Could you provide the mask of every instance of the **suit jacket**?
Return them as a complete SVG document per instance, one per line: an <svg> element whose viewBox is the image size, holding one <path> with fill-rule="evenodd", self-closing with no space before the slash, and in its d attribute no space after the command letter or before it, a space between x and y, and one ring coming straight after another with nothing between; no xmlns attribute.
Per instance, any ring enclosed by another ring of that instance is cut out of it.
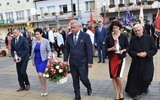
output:
<svg viewBox="0 0 160 100"><path fill-rule="evenodd" d="M12 39L11 44L11 53L13 58L14 56L14 51L16 51L18 56L22 58L22 61L28 61L29 59L29 47L27 39L25 37L19 36L18 42L19 43L15 44L15 38Z"/></svg>
<svg viewBox="0 0 160 100"><path fill-rule="evenodd" d="M76 45L74 47L73 38L73 33L68 35L65 43L64 50L64 61L68 61L68 57L70 57L69 62L71 66L75 66L74 65L79 67L80 66L87 66L88 63L92 64L93 62L93 53L92 44L90 38L88 34L81 31L80 31Z"/></svg>
<svg viewBox="0 0 160 100"><path fill-rule="evenodd" d="M103 26L100 33L99 30L99 28L96 28L95 31L95 37L94 40L95 38L95 43L99 44L100 43L105 42L107 37L107 31Z"/></svg>
<svg viewBox="0 0 160 100"><path fill-rule="evenodd" d="M119 44L121 48L121 50L123 49L127 49L125 50L128 51L129 47L127 36L123 34L121 34L118 39L119 39ZM109 47L110 48L114 46L114 40L112 36L112 34L111 34L107 37L106 42L106 51ZM111 52L107 52L109 59L111 58L114 53L114 51L109 51ZM124 59L122 58L126 57L126 52L122 53L120 56L119 54L119 58Z"/></svg>
<svg viewBox="0 0 160 100"><path fill-rule="evenodd" d="M48 58L51 54L51 49L49 43L49 41L47 39L43 38L43 39L40 46L40 52L42 60L43 61L47 59L48 59ZM32 50L31 57L34 64L35 53L34 50L37 43L37 40L35 39L33 39L32 44Z"/></svg>
<svg viewBox="0 0 160 100"><path fill-rule="evenodd" d="M47 31L43 31L42 37L48 39L48 32Z"/></svg>

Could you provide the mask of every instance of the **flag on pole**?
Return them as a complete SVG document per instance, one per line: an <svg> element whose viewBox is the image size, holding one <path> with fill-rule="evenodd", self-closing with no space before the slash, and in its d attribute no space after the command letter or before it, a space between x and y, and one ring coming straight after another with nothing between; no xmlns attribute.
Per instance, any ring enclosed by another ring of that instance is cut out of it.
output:
<svg viewBox="0 0 160 100"><path fill-rule="evenodd" d="M72 17L70 17L68 21L69 21L69 27L70 29L70 24L72 20Z"/></svg>
<svg viewBox="0 0 160 100"><path fill-rule="evenodd" d="M142 26L144 26L144 16L143 12L142 1L141 3L140 12L139 16L139 20L140 20Z"/></svg>
<svg viewBox="0 0 160 100"><path fill-rule="evenodd" d="M125 25L129 25L129 24L132 20L132 18L129 10L126 11L125 22L124 20Z"/></svg>
<svg viewBox="0 0 160 100"><path fill-rule="evenodd" d="M160 30L160 17L159 8L156 16L155 25L155 30L154 34L157 38L158 37Z"/></svg>
<svg viewBox="0 0 160 100"><path fill-rule="evenodd" d="M94 22L93 21L92 13L90 13L90 24Z"/></svg>
<svg viewBox="0 0 160 100"><path fill-rule="evenodd" d="M98 20L97 7L97 2L95 2L94 13L94 20L97 21Z"/></svg>
<svg viewBox="0 0 160 100"><path fill-rule="evenodd" d="M69 18L69 24L72 20L72 17Z"/></svg>
<svg viewBox="0 0 160 100"><path fill-rule="evenodd" d="M104 24L106 21L106 12L104 12L103 21Z"/></svg>

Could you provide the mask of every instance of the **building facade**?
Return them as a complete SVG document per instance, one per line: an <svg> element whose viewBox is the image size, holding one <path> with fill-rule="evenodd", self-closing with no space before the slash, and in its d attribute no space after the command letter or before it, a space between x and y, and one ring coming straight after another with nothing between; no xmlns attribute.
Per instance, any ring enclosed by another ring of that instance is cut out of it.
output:
<svg viewBox="0 0 160 100"><path fill-rule="evenodd" d="M110 21L116 18L123 19L125 16L126 11L129 10L133 19L138 19L140 11L140 1L142 1L143 4L144 18L150 20L150 22L153 22L157 13L157 8L159 8L160 3L156 0L4 0L0 0L0 38L4 39L8 31L12 31L12 28L15 27L19 28L19 30L24 31L26 27L27 30L31 30L36 27L44 28L45 27L51 27L53 26L58 28L63 26L66 30L68 28L70 19L76 19L81 18L81 22L85 24L90 20L90 16L92 13L93 20L97 21L101 20L102 22L104 14L106 14L106 19ZM150 4L149 1L154 1Z"/></svg>
<svg viewBox="0 0 160 100"><path fill-rule="evenodd" d="M13 27L20 29L18 30L23 31L24 31L24 30L27 25L26 23L31 20L30 9L31 8L35 7L34 6L33 0L0 0L0 38L4 39L6 35L10 30L11 32Z"/></svg>

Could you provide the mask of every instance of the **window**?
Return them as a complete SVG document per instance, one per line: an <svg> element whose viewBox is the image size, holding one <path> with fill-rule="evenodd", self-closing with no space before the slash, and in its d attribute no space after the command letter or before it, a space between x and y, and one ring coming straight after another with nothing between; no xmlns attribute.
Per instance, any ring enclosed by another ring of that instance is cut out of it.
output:
<svg viewBox="0 0 160 100"><path fill-rule="evenodd" d="M50 14L54 12L55 12L55 6L49 6L48 9L48 13L50 13Z"/></svg>
<svg viewBox="0 0 160 100"><path fill-rule="evenodd" d="M124 0L124 3L127 4L131 1L129 0Z"/></svg>
<svg viewBox="0 0 160 100"><path fill-rule="evenodd" d="M64 13L68 13L68 10L67 5L60 5L60 11L62 11Z"/></svg>
<svg viewBox="0 0 160 100"><path fill-rule="evenodd" d="M140 0L143 2L147 2L147 0Z"/></svg>
<svg viewBox="0 0 160 100"><path fill-rule="evenodd" d="M16 13L17 19L24 19L24 11L17 11Z"/></svg>
<svg viewBox="0 0 160 100"><path fill-rule="evenodd" d="M147 0L136 0L136 2L141 2L139 1L146 2L147 2Z"/></svg>
<svg viewBox="0 0 160 100"><path fill-rule="evenodd" d="M95 2L93 1L88 1L86 2L85 3L86 7L86 11L91 11L92 10L93 11L94 10L94 6Z"/></svg>
<svg viewBox="0 0 160 100"><path fill-rule="evenodd" d="M7 5L9 5L9 2L7 2Z"/></svg>
<svg viewBox="0 0 160 100"><path fill-rule="evenodd" d="M115 0L110 0L110 4L115 4Z"/></svg>
<svg viewBox="0 0 160 100"><path fill-rule="evenodd" d="M120 3L123 3L123 0L119 0Z"/></svg>
<svg viewBox="0 0 160 100"><path fill-rule="evenodd" d="M26 2L29 2L29 0L26 0Z"/></svg>
<svg viewBox="0 0 160 100"><path fill-rule="evenodd" d="M44 14L44 9L45 8L41 7L40 8L41 15Z"/></svg>
<svg viewBox="0 0 160 100"><path fill-rule="evenodd" d="M3 20L3 14L0 14L0 20Z"/></svg>
<svg viewBox="0 0 160 100"><path fill-rule="evenodd" d="M6 19L9 20L13 20L13 12L7 12L6 15Z"/></svg>
<svg viewBox="0 0 160 100"><path fill-rule="evenodd" d="M31 10L27 10L27 14L29 18L31 16L30 11Z"/></svg>
<svg viewBox="0 0 160 100"><path fill-rule="evenodd" d="M27 15L28 21L31 21L31 17L30 10L27 10Z"/></svg>

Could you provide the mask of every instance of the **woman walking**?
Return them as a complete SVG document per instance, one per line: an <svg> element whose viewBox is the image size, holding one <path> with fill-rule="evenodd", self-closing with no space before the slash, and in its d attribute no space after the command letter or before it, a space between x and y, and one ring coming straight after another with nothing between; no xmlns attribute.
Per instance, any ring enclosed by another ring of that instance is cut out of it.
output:
<svg viewBox="0 0 160 100"><path fill-rule="evenodd" d="M46 39L42 37L42 30L41 28L37 28L34 30L35 38L34 40L33 38L32 45L32 54L31 56L33 60L32 59L33 63L33 67L34 65L38 74L39 80L41 84L42 88L42 91L41 96L47 96L48 92L47 93L46 81L44 77L43 78L43 74L47 65L48 61L49 56L50 58L51 53L50 44L49 46L49 41Z"/></svg>
<svg viewBox="0 0 160 100"><path fill-rule="evenodd" d="M124 99L123 86L123 82L122 78L125 65L125 61L126 53L128 50L128 40L126 35L123 34L122 35L120 30L122 26L120 22L118 21L113 21L110 26L109 28L113 31L112 34L109 35L106 40L106 47L108 54L109 62L109 66L110 78L112 78L112 81L114 88L116 96L115 94L115 100L122 100ZM119 87L119 91L118 89Z"/></svg>

